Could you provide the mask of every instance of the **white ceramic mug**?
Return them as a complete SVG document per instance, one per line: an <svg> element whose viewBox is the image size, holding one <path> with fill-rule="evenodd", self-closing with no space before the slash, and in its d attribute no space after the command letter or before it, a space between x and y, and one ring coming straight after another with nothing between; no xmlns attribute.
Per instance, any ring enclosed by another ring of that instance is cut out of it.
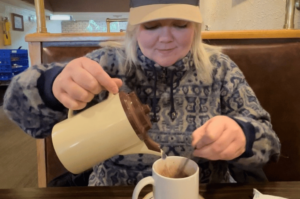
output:
<svg viewBox="0 0 300 199"><path fill-rule="evenodd" d="M147 185L153 185L153 196L145 198L164 199L196 199L200 198L199 195L199 167L194 161L190 160L188 162L185 166L184 173L187 174L187 177L181 178L172 178L166 177L161 174L166 172L166 168L167 169L167 173L173 176L184 163L187 158L175 156L170 156L165 160L159 159L153 164L152 169L152 176L142 179L136 186L133 194L132 199L138 199L139 194L142 189Z"/></svg>

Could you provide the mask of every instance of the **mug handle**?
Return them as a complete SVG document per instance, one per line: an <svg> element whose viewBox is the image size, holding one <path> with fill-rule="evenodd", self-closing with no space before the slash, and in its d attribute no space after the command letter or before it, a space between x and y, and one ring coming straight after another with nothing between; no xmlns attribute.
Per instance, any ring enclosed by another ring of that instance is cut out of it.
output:
<svg viewBox="0 0 300 199"><path fill-rule="evenodd" d="M74 115L74 114L73 110L69 109L68 112L68 119L72 118ZM108 95L107 99L114 97L115 95L109 92Z"/></svg>
<svg viewBox="0 0 300 199"><path fill-rule="evenodd" d="M152 176L148 176L150 177L147 177L141 180L136 186L133 193L132 199L138 199L139 194L143 188L147 185L154 185L154 180Z"/></svg>

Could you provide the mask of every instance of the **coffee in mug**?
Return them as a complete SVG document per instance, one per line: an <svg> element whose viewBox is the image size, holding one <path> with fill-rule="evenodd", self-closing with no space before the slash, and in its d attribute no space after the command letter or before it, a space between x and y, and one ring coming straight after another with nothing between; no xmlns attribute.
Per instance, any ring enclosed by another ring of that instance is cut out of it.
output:
<svg viewBox="0 0 300 199"><path fill-rule="evenodd" d="M167 161L161 170L160 168L157 172L159 172L157 173L165 177L170 178L184 178L189 176L189 174L188 174L184 171L179 170L182 168L174 167L175 166L170 167L167 165Z"/></svg>

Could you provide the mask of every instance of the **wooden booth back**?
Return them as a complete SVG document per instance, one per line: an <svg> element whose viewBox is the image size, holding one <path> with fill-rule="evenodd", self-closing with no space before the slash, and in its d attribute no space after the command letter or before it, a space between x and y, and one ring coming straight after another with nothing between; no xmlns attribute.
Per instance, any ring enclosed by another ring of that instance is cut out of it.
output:
<svg viewBox="0 0 300 199"><path fill-rule="evenodd" d="M225 54L229 55L232 60L236 62L243 72L248 82L256 94L262 106L270 113L274 130L278 135L282 144L282 154L278 163L268 163L265 167L265 171L270 181L300 181L300 105L298 104L300 100L300 81L299 77L300 71L300 39L215 39L213 40L206 40L203 42L213 45L222 46ZM83 56L89 52L99 48L98 42L79 42L75 43L65 42L44 42L42 48L42 63L61 62L67 62L75 58ZM47 182L62 174L66 171L56 156L50 137L45 141L46 159L46 174Z"/></svg>

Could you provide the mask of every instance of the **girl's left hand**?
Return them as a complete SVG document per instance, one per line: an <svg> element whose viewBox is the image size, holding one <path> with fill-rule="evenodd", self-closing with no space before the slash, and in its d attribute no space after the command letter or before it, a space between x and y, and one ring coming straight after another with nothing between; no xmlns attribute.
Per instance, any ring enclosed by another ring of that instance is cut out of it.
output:
<svg viewBox="0 0 300 199"><path fill-rule="evenodd" d="M193 140L192 144L195 149L193 155L199 157L211 160L232 160L238 157L245 152L246 144L246 138L243 131L239 125L232 119L226 116L215 116L208 121L202 126L193 132Z"/></svg>

